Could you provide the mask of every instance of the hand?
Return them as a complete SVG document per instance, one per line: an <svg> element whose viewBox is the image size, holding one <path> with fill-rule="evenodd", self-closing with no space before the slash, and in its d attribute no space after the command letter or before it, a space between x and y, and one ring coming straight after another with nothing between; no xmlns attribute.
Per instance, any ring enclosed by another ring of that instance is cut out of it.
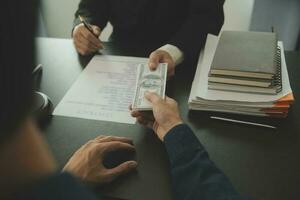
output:
<svg viewBox="0 0 300 200"><path fill-rule="evenodd" d="M159 63L168 63L168 73L167 75L168 79L175 75L175 63L170 55L167 51L161 50L157 50L153 52L152 52L149 57L149 66L151 70L155 70L157 67Z"/></svg>
<svg viewBox="0 0 300 200"><path fill-rule="evenodd" d="M64 168L63 171L67 171L79 178L83 181L89 183L97 183L101 184L111 182L119 176L127 173L133 170L137 167L137 161L127 161L114 168L110 169L104 168L103 161L106 154L112 151L120 150L121 149L134 151L135 149L132 144L132 141L126 138L121 137L105 136L100 136L88 142L84 145L73 155Z"/></svg>
<svg viewBox="0 0 300 200"><path fill-rule="evenodd" d="M161 141L163 141L165 136L171 129L177 125L182 124L183 122L179 114L178 106L176 101L168 97L167 96L165 100L158 96L157 94L149 92L145 94L145 96L148 101L152 103L153 109L153 113L145 112L141 112L132 110L131 115L136 118L138 122L148 127L153 129L154 131L158 136Z"/></svg>
<svg viewBox="0 0 300 200"><path fill-rule="evenodd" d="M98 37L100 36L101 32L100 28L98 26L92 25L93 31L95 35L92 34L84 25L85 24L80 24L76 26L73 31L73 38L75 46L79 54L84 55L88 55L93 53L102 48L103 48L102 44ZM97 37L94 36L97 35Z"/></svg>

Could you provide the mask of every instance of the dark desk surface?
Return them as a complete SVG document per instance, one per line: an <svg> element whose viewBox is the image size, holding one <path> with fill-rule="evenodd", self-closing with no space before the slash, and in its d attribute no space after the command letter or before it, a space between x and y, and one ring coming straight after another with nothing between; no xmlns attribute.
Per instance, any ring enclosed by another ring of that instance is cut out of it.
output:
<svg viewBox="0 0 300 200"><path fill-rule="evenodd" d="M210 120L210 113L188 112L187 102L193 77L185 75L174 79L168 86L168 95L176 99L179 103L183 119L190 125L199 139L207 149L211 158L227 175L240 193L251 196L257 199L272 200L295 199L300 190L300 105L296 102L292 107L288 118L283 120L259 119L278 126L277 130L253 127ZM150 131L139 125L127 125L114 123L54 116L45 130L45 137L60 165L63 166L74 151L87 141L99 135L118 135L132 138L137 148L137 159L139 163L139 169L134 173L120 179L108 187L99 189L108 193L117 193L126 198L148 200L166 200L171 199L171 190L168 160L164 147ZM49 95L55 106L59 102L91 58L79 58L74 48L71 40L38 38L37 42L38 62L43 64L44 68L40 90ZM292 86L296 99L300 99L300 54L295 52L286 52L286 58ZM112 44L107 44L105 54L140 56L147 57L150 51L135 47L115 49ZM142 180L140 185L133 184L138 180Z"/></svg>

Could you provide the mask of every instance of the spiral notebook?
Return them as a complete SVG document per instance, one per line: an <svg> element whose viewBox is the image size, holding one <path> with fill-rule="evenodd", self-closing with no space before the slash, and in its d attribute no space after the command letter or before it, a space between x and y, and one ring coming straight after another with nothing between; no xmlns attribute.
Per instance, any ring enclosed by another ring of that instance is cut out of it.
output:
<svg viewBox="0 0 300 200"><path fill-rule="evenodd" d="M281 73L281 58L280 49L277 45L277 37L275 33L257 32L228 31L224 31L221 36L214 57L209 74L209 89L224 90L243 92L257 93L276 94L282 90Z"/></svg>
<svg viewBox="0 0 300 200"><path fill-rule="evenodd" d="M208 34L208 35L204 50L201 52L190 95L188 103L190 110L231 113L246 115L257 116L280 117L287 117L291 104L295 101L292 90L290 85L287 66L285 61L284 48L283 43L279 41L278 44L281 50L281 71L282 91L272 95L261 93L240 92L219 90L213 90L208 88L208 76L211 66L217 47L219 41L218 37Z"/></svg>

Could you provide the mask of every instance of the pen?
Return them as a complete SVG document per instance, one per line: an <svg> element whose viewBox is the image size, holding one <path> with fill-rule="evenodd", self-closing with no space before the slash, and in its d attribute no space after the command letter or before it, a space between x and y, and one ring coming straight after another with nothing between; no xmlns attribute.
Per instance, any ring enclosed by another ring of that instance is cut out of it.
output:
<svg viewBox="0 0 300 200"><path fill-rule="evenodd" d="M212 116L209 118L222 121L232 122L234 123L245 124L255 126L268 128L272 129L276 129L276 127L274 126L263 124L250 122L238 120L231 119L227 118L224 118Z"/></svg>
<svg viewBox="0 0 300 200"><path fill-rule="evenodd" d="M87 28L97 39L98 37L93 31L93 29L91 25L85 21L83 17L79 15L79 17L80 21L84 24L85 28Z"/></svg>
<svg viewBox="0 0 300 200"><path fill-rule="evenodd" d="M33 75L38 74L41 70L42 72L42 64L39 64L33 69L32 74Z"/></svg>

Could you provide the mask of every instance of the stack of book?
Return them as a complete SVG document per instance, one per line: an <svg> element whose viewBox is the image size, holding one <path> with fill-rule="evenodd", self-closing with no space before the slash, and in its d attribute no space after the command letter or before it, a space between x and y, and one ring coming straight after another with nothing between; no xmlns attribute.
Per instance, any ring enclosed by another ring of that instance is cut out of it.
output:
<svg viewBox="0 0 300 200"><path fill-rule="evenodd" d="M205 47L201 53L188 104L191 110L211 111L241 114L259 116L286 117L290 107L294 100L293 93L290 84L284 54L283 42L277 42L276 34L272 33L250 32L224 31L219 38L212 35L208 35Z"/></svg>
<svg viewBox="0 0 300 200"><path fill-rule="evenodd" d="M208 80L210 89L225 90L241 92L259 93L268 94L276 94L282 90L281 73L281 61L280 50L277 44L277 38L275 33L248 32L230 31L224 31L221 35L214 57L211 67Z"/></svg>

